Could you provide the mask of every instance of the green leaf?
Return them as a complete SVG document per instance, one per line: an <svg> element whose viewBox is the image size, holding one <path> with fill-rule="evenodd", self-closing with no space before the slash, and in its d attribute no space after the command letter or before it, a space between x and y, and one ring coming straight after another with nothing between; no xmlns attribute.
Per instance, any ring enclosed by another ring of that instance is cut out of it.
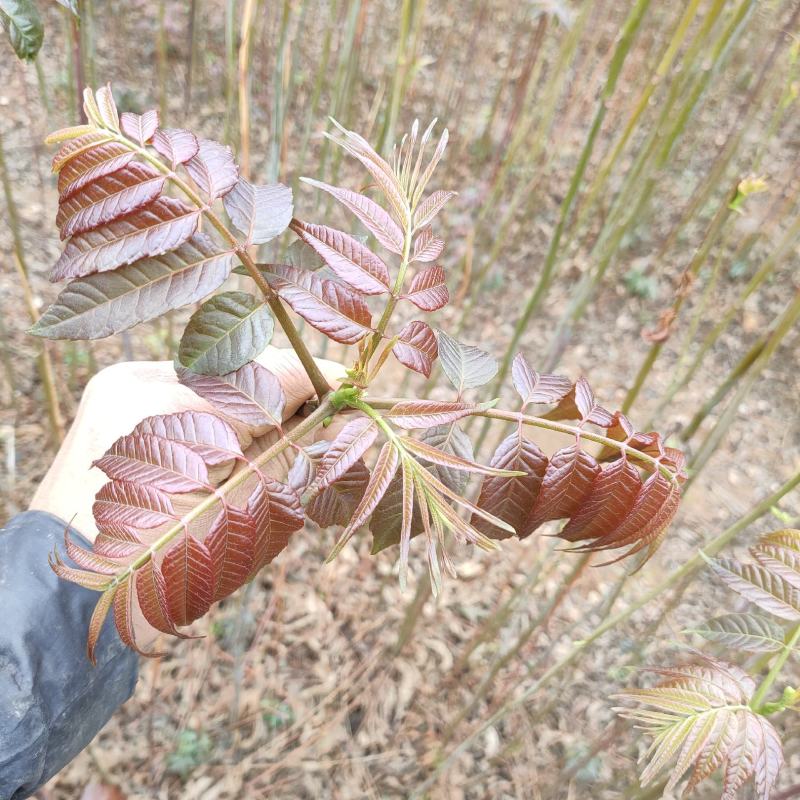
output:
<svg viewBox="0 0 800 800"><path fill-rule="evenodd" d="M225 292L209 299L192 315L182 337L178 353L178 362L196 373L211 375L223 375L238 369L261 353L271 339L274 328L274 321L268 307L251 295L243 292Z"/></svg>
<svg viewBox="0 0 800 800"><path fill-rule="evenodd" d="M464 344L449 336L445 332L438 330L439 357L442 368L453 385L458 391L460 396L464 390L481 386L489 382L496 374L498 370L497 361L488 353L477 347Z"/></svg>
<svg viewBox="0 0 800 800"><path fill-rule="evenodd" d="M748 652L774 652L783 649L783 630L773 621L761 615L749 613L732 613L713 618L697 628L688 631L698 634L708 641L717 642L727 646Z"/></svg>
<svg viewBox="0 0 800 800"><path fill-rule="evenodd" d="M44 36L43 26L35 6L31 0L0 0L0 22L7 34L14 51L20 59L33 60L41 47Z"/></svg>

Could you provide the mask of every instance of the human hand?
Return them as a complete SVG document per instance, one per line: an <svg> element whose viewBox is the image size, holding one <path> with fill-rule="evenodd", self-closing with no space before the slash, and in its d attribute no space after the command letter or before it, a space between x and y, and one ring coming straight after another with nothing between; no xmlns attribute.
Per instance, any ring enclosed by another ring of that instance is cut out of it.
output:
<svg viewBox="0 0 800 800"><path fill-rule="evenodd" d="M88 540L93 541L98 532L91 512L95 495L108 478L93 465L120 436L126 435L145 417L189 410L215 412L209 404L177 381L172 361L156 362L124 362L104 369L90 380L84 392L74 421L50 468L34 494L29 509L48 512L68 522ZM286 397L285 419L289 420L305 402L314 397L314 390L293 350L269 347L256 359L279 379ZM274 439L275 433L233 422L243 446L257 452ZM318 359L318 364L329 382L334 385L344 375L344 368L335 362Z"/></svg>

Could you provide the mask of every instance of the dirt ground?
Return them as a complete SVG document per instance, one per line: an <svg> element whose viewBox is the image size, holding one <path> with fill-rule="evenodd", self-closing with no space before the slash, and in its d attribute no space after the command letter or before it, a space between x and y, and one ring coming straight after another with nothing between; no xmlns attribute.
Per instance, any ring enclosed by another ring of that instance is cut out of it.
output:
<svg viewBox="0 0 800 800"><path fill-rule="evenodd" d="M556 594L574 563L570 554L551 559L498 634L475 649L465 666L461 657L480 625L527 577L552 544L545 536L505 542L500 555L459 551L459 581L449 581L442 596L417 609L412 600L425 566L420 552L414 560L415 581L401 594L392 551L369 557L369 541L358 542L330 566L322 566L334 534L308 529L252 585L218 606L192 629L204 638L160 643L166 657L142 664L138 690L85 752L39 793L42 800L77 798L90 780L118 785L127 797L174 799L406 797L430 772L447 725L472 696L495 662ZM650 607L589 651L572 670L464 749L430 794L437 798L617 799L635 796L640 738L629 724L615 723L610 695L634 681L626 663L667 663L688 642L682 631L731 602L731 595L704 576L692 585L655 635L647 627L661 609ZM648 346L639 336L671 301L673 282L697 247L714 209L711 205L661 261L652 255L724 143L740 99L736 74L726 74L700 108L690 134L678 146L646 220L624 246L561 363L560 372L587 376L604 406L618 407ZM517 41L518 4L497 0L480 21L479 52L474 52L476 16L471 2L431 2L426 10L419 68L401 115L402 124L439 114L451 130L452 143L439 184L461 192L441 224L449 243L443 262L457 285L468 250L465 242L497 154L474 145ZM642 572L629 580L614 608L623 608L791 476L800 466L800 339L794 330L739 408L735 424L690 492L660 554ZM625 3L597 2L592 29L550 135L546 168L535 188L537 212L516 215L512 240L490 272L488 286L460 336L500 355L543 260L572 168L593 115L598 87ZM66 122L64 25L55 5L44 12L49 33L42 62L54 105L50 121L40 105L35 72L16 63L5 48L0 59L0 129L18 207L35 305L40 309L57 295L45 275L60 251L54 223L56 196L43 135ZM35 360L40 344L23 333L30 322L13 262L10 230L0 225L0 330L6 367L0 379L0 511L5 519L24 508L53 455ZM704 335L795 218L771 220L769 211L797 193L798 117L791 115L769 144L762 167L771 192L753 198L725 241L723 274L700 329ZM446 753L494 710L520 693L584 635L624 570L620 565L584 571L553 617L495 677L478 706L457 726ZM199 3L193 100L188 118L183 111L186 3L168 2L170 124L192 126L207 135L221 137L225 104L222 68L224 2ZM96 75L135 108L158 104L155 53L157 3L116 1L98 6ZM800 260L796 242L770 282L754 295L707 359L694 381L656 421L665 434L679 431L800 286ZM63 409L69 418L92 371L120 360L166 358L168 330L156 324L93 345L52 345ZM387 64L394 58L395 4L374 2L363 17L365 46L350 123L364 131ZM524 336L522 349L535 365L590 258L591 230L568 249L551 296ZM293 146L306 126L304 111L322 47L320 30L309 23L326 5L309 3L304 23L295 30L298 79L286 129L286 181L294 179ZM604 154L638 93L637 73L666 35L656 24L646 30L624 71L596 152ZM273 51L257 46L254 61L253 173L261 174L267 149ZM672 377L680 335L668 344L631 416L643 425ZM787 759L780 787L800 781L799 728L791 720L782 726ZM745 235L766 224L768 229L739 275L730 256ZM739 45L739 54L777 26L766 3ZM734 165L746 173L770 108L749 129ZM635 267L655 282L650 296L636 296L622 278ZM742 535L740 545L784 523L769 514ZM296 214L317 220L307 188L296 197ZM275 42L274 3L260 17L269 42ZM800 493L779 504L787 518L800 518ZM314 171L322 140L314 135L307 173L328 180ZM328 97L324 94L312 129L323 130ZM341 165L340 182L361 180L353 165ZM455 306L438 317L444 329L460 315ZM454 118L445 118L455 85L460 95ZM477 254L489 252L492 236L474 243ZM712 781L694 796L719 797ZM502 98L501 121L512 103L509 91ZM498 122L491 141L496 145L504 124ZM385 382L396 393L399 374Z"/></svg>

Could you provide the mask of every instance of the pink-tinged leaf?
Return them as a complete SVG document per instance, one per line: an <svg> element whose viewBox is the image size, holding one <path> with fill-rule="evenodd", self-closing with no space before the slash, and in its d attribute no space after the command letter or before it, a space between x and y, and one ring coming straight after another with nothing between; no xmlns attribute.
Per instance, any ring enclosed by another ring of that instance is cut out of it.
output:
<svg viewBox="0 0 800 800"><path fill-rule="evenodd" d="M414 203L418 203L439 162L443 156L449 140L449 131L445 128L440 137L433 155L430 161L422 173L417 181L413 199ZM435 121L431 124L426 132L423 136L423 141L427 141L429 134L433 129Z"/></svg>
<svg viewBox="0 0 800 800"><path fill-rule="evenodd" d="M105 127L118 132L120 131L120 123L118 111L113 96L110 84L105 85L95 91L96 107L99 112L100 119Z"/></svg>
<svg viewBox="0 0 800 800"><path fill-rule="evenodd" d="M247 511L255 519L254 566L252 576L274 559L287 545L291 535L302 527L304 522L303 510L297 493L289 486L261 474L261 479L248 500Z"/></svg>
<svg viewBox="0 0 800 800"><path fill-rule="evenodd" d="M186 241L195 233L201 212L197 209L192 209L180 201L162 196L148 205L124 217L74 237L68 242L61 256L54 266L50 278L53 282L115 269L147 257L157 256L174 249Z"/></svg>
<svg viewBox="0 0 800 800"><path fill-rule="evenodd" d="M131 580L130 576L128 576L119 582L114 598L113 609L114 621L121 641L126 645L141 655L145 655L136 644L133 626Z"/></svg>
<svg viewBox="0 0 800 800"><path fill-rule="evenodd" d="M112 140L112 135L105 131L89 128L86 132L75 138L68 140L57 152L52 161L52 173L58 173L68 161L88 151L92 150L98 146Z"/></svg>
<svg viewBox="0 0 800 800"><path fill-rule="evenodd" d="M582 421L591 423L606 428L613 424L614 419L610 412L600 406L597 402L594 394L586 379L581 377L575 384L575 403L580 415Z"/></svg>
<svg viewBox="0 0 800 800"><path fill-rule="evenodd" d="M274 290L297 314L305 319L309 324L335 341L345 344L354 344L371 332L371 314L363 298L348 288L329 280L321 278L314 274L283 265L269 265L266 277Z"/></svg>
<svg viewBox="0 0 800 800"><path fill-rule="evenodd" d="M329 442L321 441L304 448L297 449L295 459L287 474L287 481L290 486L301 495L310 487L314 480L316 473L316 461L326 452Z"/></svg>
<svg viewBox="0 0 800 800"><path fill-rule="evenodd" d="M148 485L172 493L181 493L209 489L209 479L206 465L198 454L182 444L148 434L134 434L120 437L94 465L100 469L112 480Z"/></svg>
<svg viewBox="0 0 800 800"><path fill-rule="evenodd" d="M315 496L307 505L305 509L306 515L323 529L336 525L345 526L349 522L363 495L370 478L370 473L363 460L358 459L338 480Z"/></svg>
<svg viewBox="0 0 800 800"><path fill-rule="evenodd" d="M125 538L126 532L122 526L117 530L112 530L108 528L102 529L93 543L93 548L95 552L105 557L123 560L128 560L143 554L147 546L142 542L130 541Z"/></svg>
<svg viewBox="0 0 800 800"><path fill-rule="evenodd" d="M254 185L241 176L230 191L224 196L223 203L226 211L237 229L246 235L246 242L250 244L260 244L268 242L284 231L292 220L293 205L292 190L282 184Z"/></svg>
<svg viewBox="0 0 800 800"><path fill-rule="evenodd" d="M168 494L152 486L139 485L121 481L112 481L104 485L97 494L93 508L93 514L98 527L103 528L109 525L122 525L145 529L154 528L160 525L174 521L176 515Z"/></svg>
<svg viewBox="0 0 800 800"><path fill-rule="evenodd" d="M249 512L226 505L220 511L204 541L214 565L214 581L213 600L216 601L230 595L247 582L255 564L255 541L256 521Z"/></svg>
<svg viewBox="0 0 800 800"><path fill-rule="evenodd" d="M438 354L438 345L436 337L432 329L424 322L415 320L406 324L400 332L392 349L393 354L402 365L429 378L433 363Z"/></svg>
<svg viewBox="0 0 800 800"><path fill-rule="evenodd" d="M155 133L159 123L159 113L155 110L151 109L141 114L126 112L122 113L120 121L122 132L129 138L143 146L150 141Z"/></svg>
<svg viewBox="0 0 800 800"><path fill-rule="evenodd" d="M429 225L419 233L415 241L411 261L414 262L432 262L439 258L444 248L445 244L443 240L434 236Z"/></svg>
<svg viewBox="0 0 800 800"><path fill-rule="evenodd" d="M385 442L378 456L368 484L362 498L351 519L325 562L330 563L341 551L356 531L366 522L385 493L392 480L398 467L399 459L397 451L391 442Z"/></svg>
<svg viewBox="0 0 800 800"><path fill-rule="evenodd" d="M572 384L570 380L562 376L539 373L532 368L527 359L519 352L514 358L512 364L512 378L514 386L522 399L523 406L530 404L541 404L557 402L572 391Z"/></svg>
<svg viewBox="0 0 800 800"><path fill-rule="evenodd" d="M281 426L285 404L285 397L280 383L274 374L258 363L251 362L233 372L220 376L207 376L194 373L184 368L176 369L179 381L210 403L219 412L250 426Z"/></svg>
<svg viewBox="0 0 800 800"><path fill-rule="evenodd" d="M151 559L142 567L136 571L134 582L138 604L146 621L155 629L161 632L181 637L170 617L167 602L167 595L166 582L160 569L156 566Z"/></svg>
<svg viewBox="0 0 800 800"><path fill-rule="evenodd" d="M537 445L525 438L517 431L505 438L497 447L490 463L493 468L525 472L525 476L505 477L487 477L483 482L477 505L505 521L520 534L531 511L535 506L548 463L547 458ZM474 527L492 538L506 538L511 535L487 523L479 517L473 515L471 522Z"/></svg>
<svg viewBox="0 0 800 800"><path fill-rule="evenodd" d="M457 424L451 423L425 429L420 436L420 441L436 449L469 461L474 461L474 449L470 439ZM461 495L465 492L468 480L468 476L464 471L428 461L420 457L419 462L426 466L426 469L440 480L450 489Z"/></svg>
<svg viewBox="0 0 800 800"><path fill-rule="evenodd" d="M455 192L438 190L434 192L421 203L417 208L415 212L414 219L415 228L421 229L427 226L438 214L447 202L458 193Z"/></svg>
<svg viewBox="0 0 800 800"><path fill-rule="evenodd" d="M243 456L238 438L232 427L220 417L206 412L186 411L179 413L147 417L134 428L133 434L150 434L179 443L198 454L207 465L214 466Z"/></svg>
<svg viewBox="0 0 800 800"><path fill-rule="evenodd" d="M96 605L89 623L87 642L87 656L92 665L96 665L95 650L103 624L111 608L114 598L116 587L112 587L105 590L98 601Z"/></svg>
<svg viewBox="0 0 800 800"><path fill-rule="evenodd" d="M557 451L550 460L544 475L536 503L522 529L518 531L520 538L527 536L546 521L559 519L572 516L583 503L591 490L592 483L600 472L600 467L594 458L585 452L576 444Z"/></svg>
<svg viewBox="0 0 800 800"><path fill-rule="evenodd" d="M185 163L186 169L199 188L210 201L223 196L233 188L238 179L238 168L234 160L231 149L212 140L200 139L197 153Z"/></svg>
<svg viewBox="0 0 800 800"><path fill-rule="evenodd" d="M377 428L373 420L365 416L360 416L347 423L332 442L318 465L315 486L321 490L338 480L371 447L377 436Z"/></svg>
<svg viewBox="0 0 800 800"><path fill-rule="evenodd" d="M134 159L135 154L124 145L113 141L107 141L96 145L77 154L66 162L59 172L58 184L59 202L63 201L88 184L125 166Z"/></svg>
<svg viewBox="0 0 800 800"><path fill-rule="evenodd" d="M115 575L124 564L101 556L92 551L79 546L71 539L66 529L64 535L65 548L68 558L80 568L93 571L102 575Z"/></svg>
<svg viewBox="0 0 800 800"><path fill-rule="evenodd" d="M754 780L757 794L760 800L768 800L777 780L778 774L784 763L783 749L780 737L770 722L760 714L752 714L751 731L750 736L757 746L754 773Z"/></svg>
<svg viewBox="0 0 800 800"><path fill-rule="evenodd" d="M54 573L60 578L76 584L93 591L104 591L109 585L112 579L108 574L101 574L94 571L88 571L76 569L68 566L61 560L57 551L56 551L49 556L49 564Z"/></svg>
<svg viewBox="0 0 800 800"><path fill-rule="evenodd" d="M328 193L340 202L359 219L364 226L373 234L379 243L392 252L402 254L404 242L404 236L402 230L385 210L368 197L352 191L307 178L300 178L306 183Z"/></svg>
<svg viewBox="0 0 800 800"><path fill-rule="evenodd" d="M347 152L357 158L370 173L388 200L398 221L404 222L409 215L407 198L396 176L390 166L369 144L365 139L355 132L346 129L334 120L334 124L343 137L329 136L330 139L340 146Z"/></svg>
<svg viewBox="0 0 800 800"><path fill-rule="evenodd" d="M156 318L171 310L200 300L220 286L230 274L233 256L230 251L221 251L212 238L197 232L180 246L166 254L142 259L115 270L94 274L70 282L29 332L34 335L55 339L97 339L117 333L145 321Z"/></svg>
<svg viewBox="0 0 800 800"><path fill-rule="evenodd" d="M56 221L62 239L81 233L128 214L153 201L161 194L166 178L147 164L134 162L119 170L99 178L72 195L59 205Z"/></svg>
<svg viewBox="0 0 800 800"><path fill-rule="evenodd" d="M499 477L516 477L513 470L483 465L470 458L465 458L432 445L425 441L407 437L402 439L403 447L421 459L449 470L455 470L475 474Z"/></svg>
<svg viewBox="0 0 800 800"><path fill-rule="evenodd" d="M390 276L385 263L365 246L349 235L334 229L323 226L310 224L294 219L290 227L300 238L313 248L338 277L363 294L376 295L389 292Z"/></svg>
<svg viewBox="0 0 800 800"><path fill-rule="evenodd" d="M401 296L426 312L435 311L446 305L449 301L449 292L445 280L445 270L440 266L432 266L424 269L415 275L412 280L409 292Z"/></svg>
<svg viewBox="0 0 800 800"><path fill-rule="evenodd" d="M461 402L453 402L429 400L416 400L399 402L386 414L386 418L393 424L402 429L421 429L450 423L474 413L481 408L473 404L468 404Z"/></svg>
<svg viewBox="0 0 800 800"><path fill-rule="evenodd" d="M710 567L728 586L747 600L763 610L780 618L795 621L800 620L800 593L779 577L758 564L743 564L735 559L721 558L714 560L706 560Z"/></svg>
<svg viewBox="0 0 800 800"><path fill-rule="evenodd" d="M553 420L576 419L603 427L616 429L621 423L620 417L612 414L597 404L593 392L585 378L580 378L572 387L570 391L562 397L554 408L542 416L547 419ZM663 452L663 446L659 434L635 434L633 439L628 443L655 457L660 456ZM657 451L653 452L653 446L657 447ZM637 441L637 437L641 437L641 441Z"/></svg>
<svg viewBox="0 0 800 800"><path fill-rule="evenodd" d="M193 133L185 129L165 128L158 128L153 135L152 145L159 154L170 163L173 168L180 164L187 162L197 154L199 149L199 142Z"/></svg>
<svg viewBox="0 0 800 800"><path fill-rule="evenodd" d="M400 543L399 586L404 592L407 582L408 564L414 517L414 482L412 465L405 459L401 465L402 473L401 512Z"/></svg>
<svg viewBox="0 0 800 800"><path fill-rule="evenodd" d="M612 463L597 474L580 509L560 532L558 536L573 543L581 540L598 539L616 528L630 513L642 487L638 471L624 458Z"/></svg>
<svg viewBox="0 0 800 800"><path fill-rule="evenodd" d="M161 569L166 582L166 599L169 615L176 625L184 626L203 616L209 609L213 599L214 575L212 558L206 545L188 533L184 533L180 538L169 546L165 553Z"/></svg>

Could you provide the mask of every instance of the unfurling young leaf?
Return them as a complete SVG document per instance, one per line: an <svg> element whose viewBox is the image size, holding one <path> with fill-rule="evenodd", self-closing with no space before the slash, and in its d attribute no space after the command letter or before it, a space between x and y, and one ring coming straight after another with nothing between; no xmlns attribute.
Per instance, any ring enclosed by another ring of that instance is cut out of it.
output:
<svg viewBox="0 0 800 800"><path fill-rule="evenodd" d="M237 229L245 234L247 244L262 244L270 241L285 230L291 221L293 209L292 190L281 184L261 186L254 185L241 176L234 186L223 198L224 207Z"/></svg>
<svg viewBox="0 0 800 800"><path fill-rule="evenodd" d="M460 397L465 390L478 387L487 383L496 375L498 368L497 362L491 355L477 347L464 344L449 336L444 331L438 330L437 335L439 346L439 356L442 368Z"/></svg>
<svg viewBox="0 0 800 800"><path fill-rule="evenodd" d="M181 340L178 352L178 360L181 365L197 373L209 375L222 375L235 371L257 357L270 342L274 329L274 321L268 306L251 295L243 292L226 292L217 295L204 303L190 318Z"/></svg>

